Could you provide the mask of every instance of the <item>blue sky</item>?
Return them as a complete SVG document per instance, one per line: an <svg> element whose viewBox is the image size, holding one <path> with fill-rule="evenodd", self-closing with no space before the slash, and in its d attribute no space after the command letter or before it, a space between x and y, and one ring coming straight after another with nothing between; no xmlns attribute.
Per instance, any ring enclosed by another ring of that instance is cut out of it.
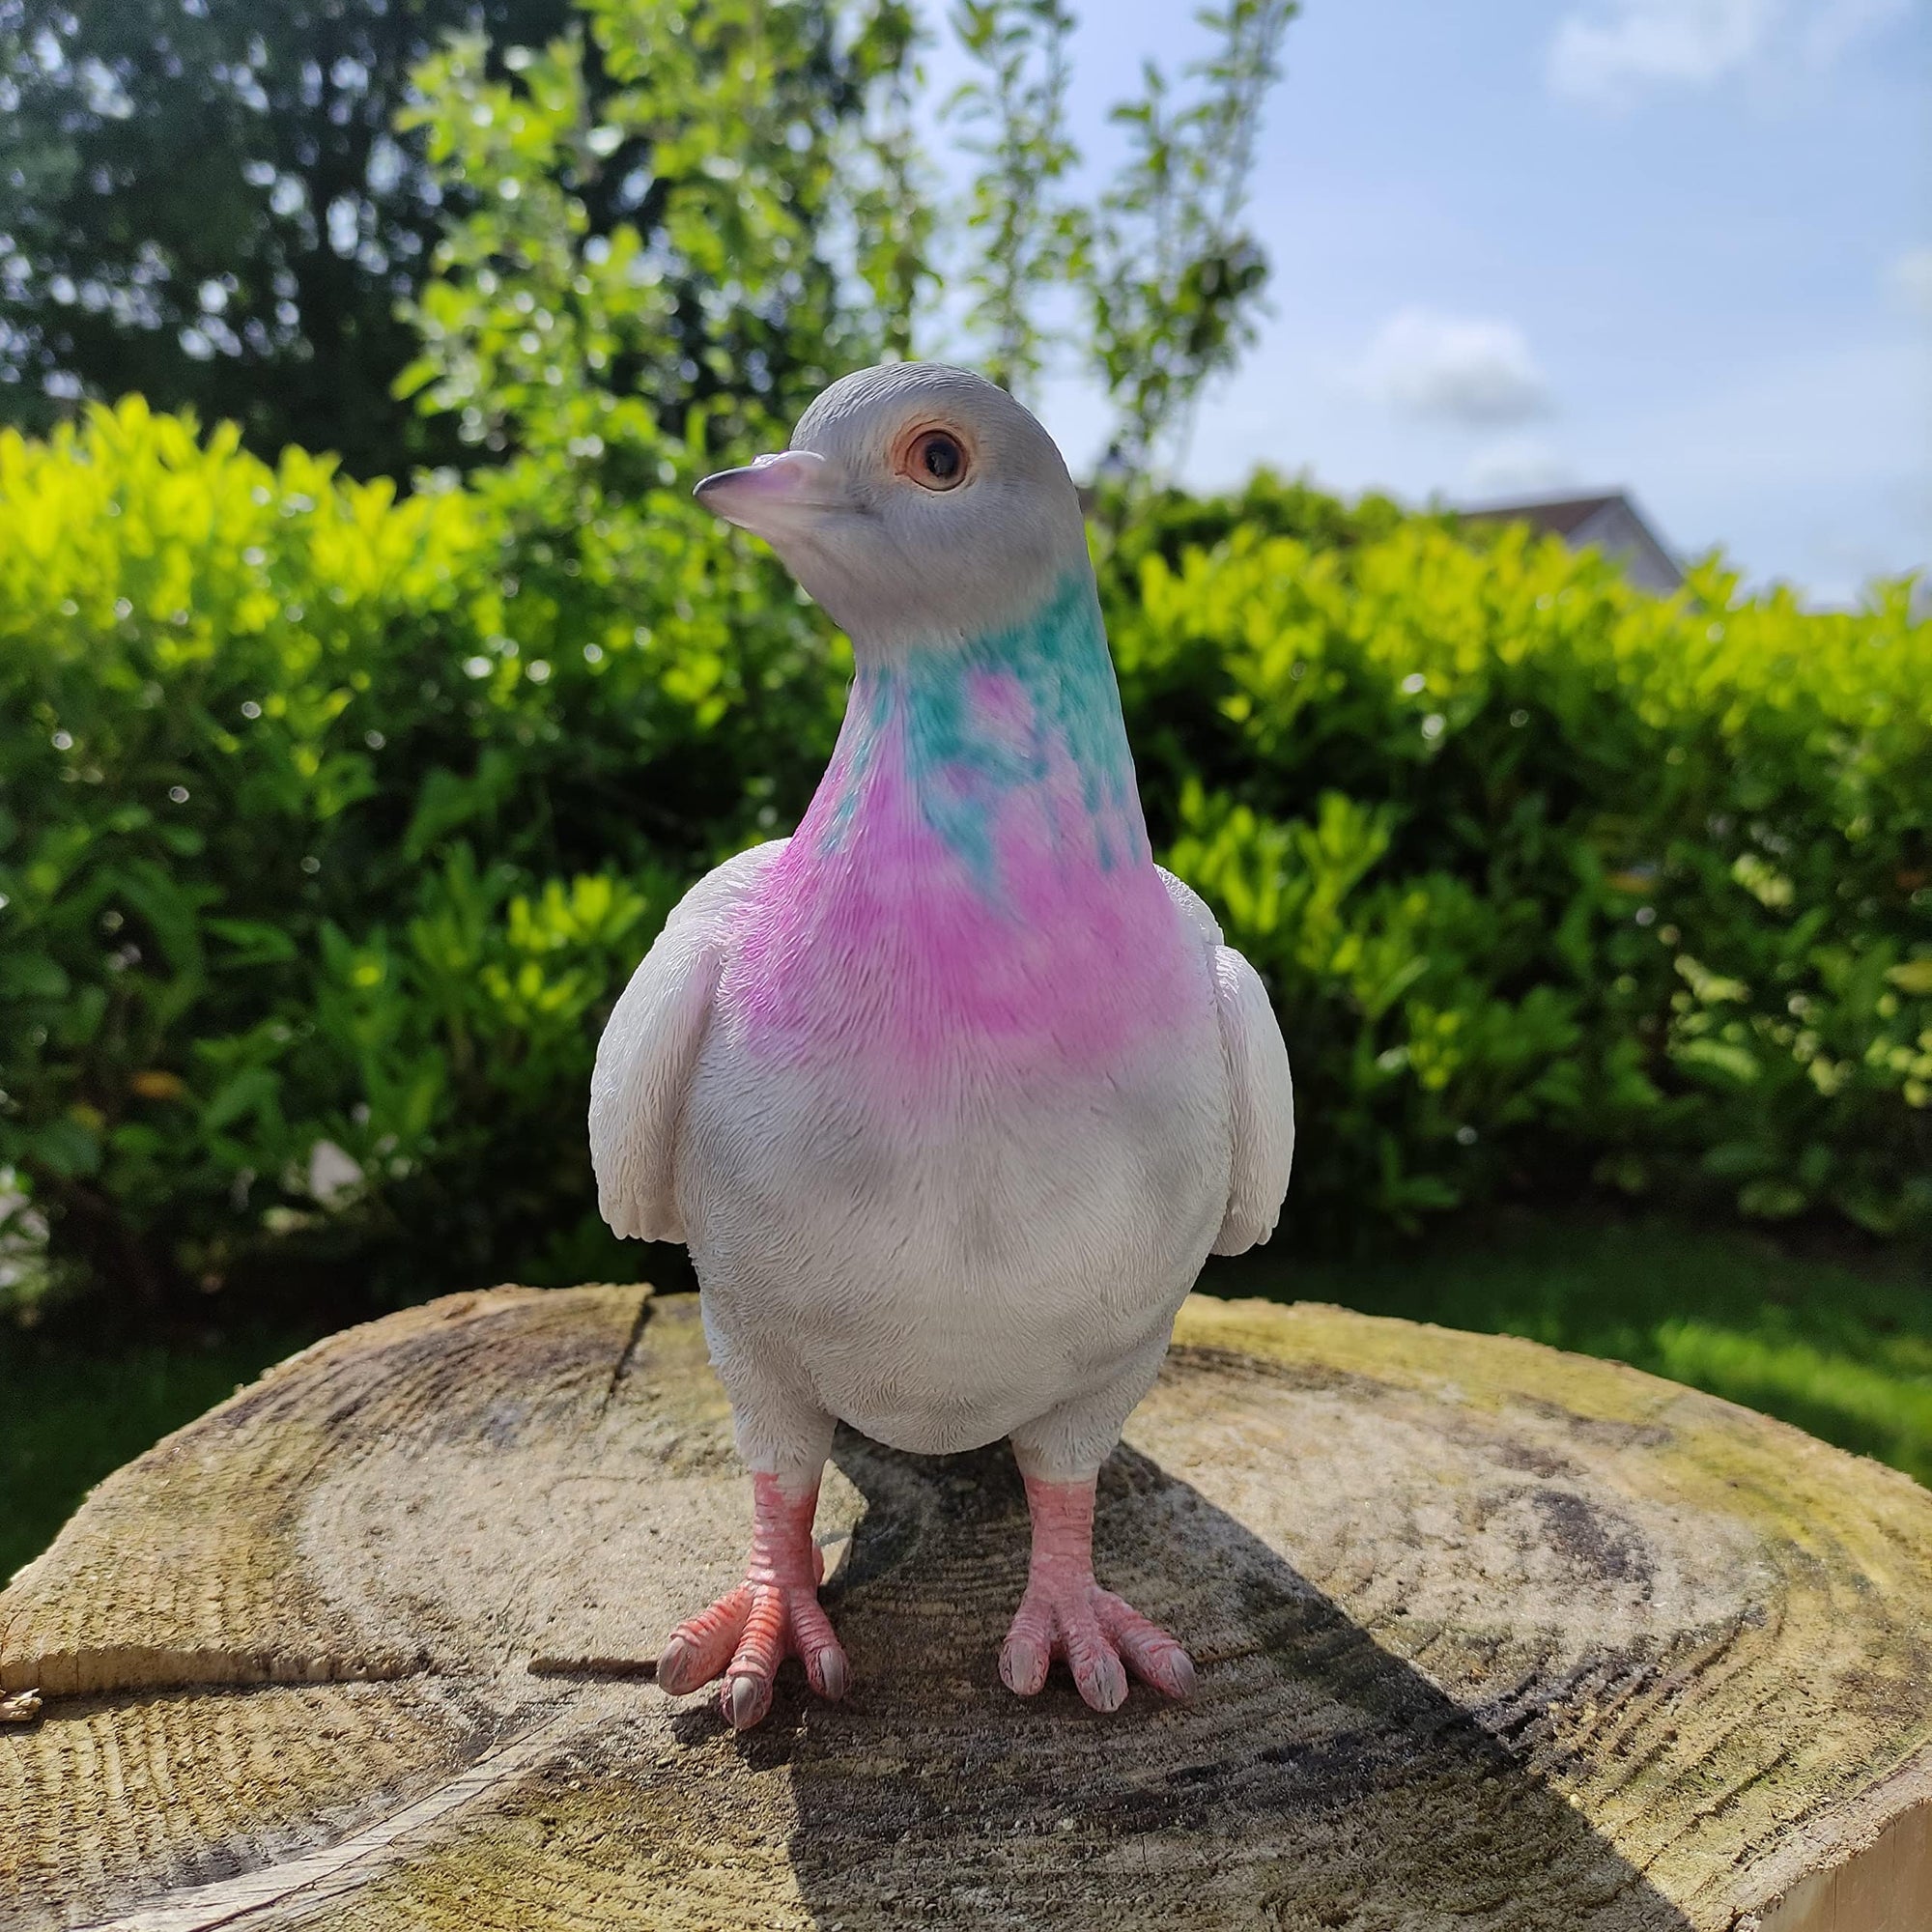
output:
<svg viewBox="0 0 1932 1932"><path fill-rule="evenodd" d="M1202 412L1185 469L1192 483L1228 483L1262 460L1349 493L1372 486L1451 501L1624 484L1681 554L1720 544L1753 581L1786 578L1822 602L1850 599L1864 579L1932 563L1932 6L1912 0L1309 0L1290 33L1260 152L1253 220L1275 267L1262 342ZM1086 0L1075 59L1074 133L1096 165L1119 152L1105 108L1133 90L1144 54L1176 63L1201 43L1184 7L1146 0ZM1077 469L1091 462L1106 432L1099 397L1063 375L1037 400ZM928 63L938 88L957 76L943 46Z"/></svg>

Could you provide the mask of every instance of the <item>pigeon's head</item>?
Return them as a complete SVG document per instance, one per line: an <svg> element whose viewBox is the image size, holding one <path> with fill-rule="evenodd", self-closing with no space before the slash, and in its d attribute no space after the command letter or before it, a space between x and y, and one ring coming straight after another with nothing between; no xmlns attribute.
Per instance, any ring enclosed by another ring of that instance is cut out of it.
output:
<svg viewBox="0 0 1932 1932"><path fill-rule="evenodd" d="M1089 570L1078 495L1058 449L1035 417L1001 388L970 371L941 365L898 362L856 372L830 385L805 412L786 451L707 478L696 490L699 502L770 542L807 592L865 649L890 650L968 638L1018 620L1047 598L1069 572Z"/></svg>

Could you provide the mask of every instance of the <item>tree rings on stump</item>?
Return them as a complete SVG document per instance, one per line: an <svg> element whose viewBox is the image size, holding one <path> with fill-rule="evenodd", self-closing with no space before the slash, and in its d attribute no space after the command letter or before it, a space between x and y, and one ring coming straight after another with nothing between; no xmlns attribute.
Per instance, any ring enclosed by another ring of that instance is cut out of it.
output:
<svg viewBox="0 0 1932 1932"><path fill-rule="evenodd" d="M1771 1420L1613 1364L1321 1307L1189 1301L1165 1371L1102 1477L1095 1545L1100 1577L1188 1642L1201 1671L1197 1700L1175 1708L1138 1689L1112 1719L1087 1712L1062 1672L1031 1702L999 1685L997 1651L1026 1574L1025 1500L1005 1448L922 1461L841 1433L819 1504L831 1610L853 1666L845 1703L817 1704L791 1664L764 1727L733 1735L709 1695L669 1699L649 1677L656 1646L679 1619L737 1580L748 1535L748 1495L693 1298L606 1286L456 1296L335 1337L302 1353L114 1476L0 1599L0 1695L39 1694L39 1713L0 1730L0 1927L209 1928L895 1927L1219 1927L1485 1932L1924 1932L1932 1923L1932 1493Z"/></svg>

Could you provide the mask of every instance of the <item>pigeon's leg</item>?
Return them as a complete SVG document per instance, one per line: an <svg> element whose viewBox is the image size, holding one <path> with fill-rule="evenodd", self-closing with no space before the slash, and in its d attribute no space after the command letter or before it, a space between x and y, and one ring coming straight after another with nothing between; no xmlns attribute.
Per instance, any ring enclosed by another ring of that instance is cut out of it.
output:
<svg viewBox="0 0 1932 1932"><path fill-rule="evenodd" d="M738 1730L759 1723L770 1709L775 1674L786 1656L799 1656L812 1690L831 1701L842 1697L848 1677L847 1660L815 1595L824 1565L810 1535L819 1486L815 1470L803 1486L766 1470L753 1470L753 1543L744 1582L674 1631L661 1653L655 1676L661 1688L679 1695L722 1677L720 1700L724 1717Z"/></svg>
<svg viewBox="0 0 1932 1932"><path fill-rule="evenodd" d="M1127 1695L1127 1669L1163 1694L1185 1699L1195 1688L1195 1668L1184 1648L1170 1634L1095 1581L1091 1556L1095 1478L1050 1482L1023 1472L1032 1520L1032 1551L1026 1589L1000 1655L1002 1680L1015 1692L1029 1697L1043 1689L1053 1659L1065 1661L1084 1702L1102 1713L1117 1710Z"/></svg>
<svg viewBox="0 0 1932 1932"><path fill-rule="evenodd" d="M771 1710L771 1685L785 1658L798 1658L814 1691L837 1702L846 1688L846 1658L818 1601L826 1565L811 1538L811 1519L819 1504L819 1483L833 1436L833 1418L801 1407L789 1429L767 1384L755 1406L739 1402L740 1388L730 1388L738 1415L738 1445L752 1467L752 1552L742 1583L671 1632L657 1661L658 1684L675 1697L721 1677L718 1702L733 1729L746 1732Z"/></svg>
<svg viewBox="0 0 1932 1932"><path fill-rule="evenodd" d="M1195 1668L1185 1649L1172 1635L1094 1580L1092 1544L1097 1467L1117 1442L1126 1417L1153 1383L1168 1335L1164 1328L1115 1381L1087 1397L1075 1399L1013 1433L1012 1441L1027 1493L1032 1522L1032 1550L1026 1590L1001 1652L1002 1680L1016 1693L1031 1697L1043 1688L1053 1660L1065 1661L1086 1704L1102 1712L1116 1711L1127 1696L1127 1671L1168 1696L1186 1699L1195 1689Z"/></svg>

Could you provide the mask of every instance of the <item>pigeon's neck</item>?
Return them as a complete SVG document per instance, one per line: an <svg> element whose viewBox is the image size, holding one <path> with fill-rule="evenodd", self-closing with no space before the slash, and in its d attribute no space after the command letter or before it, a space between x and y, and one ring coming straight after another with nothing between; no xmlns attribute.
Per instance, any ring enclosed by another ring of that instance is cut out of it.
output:
<svg viewBox="0 0 1932 1932"><path fill-rule="evenodd" d="M887 661L861 661L837 751L799 834L809 849L824 857L904 864L923 853L927 866L960 871L988 898L1007 897L1016 873L1049 861L1060 871L1151 867L1151 860L1115 677L1093 580L1085 569L1069 574L1033 612L1010 624L966 639L922 645Z"/></svg>
<svg viewBox="0 0 1932 1932"><path fill-rule="evenodd" d="M1053 1069L1109 1070L1199 1018L1200 949L1187 943L1151 858L1093 581L1083 568L1021 621L956 643L923 645L886 663L862 660L836 754L804 820L764 881L734 958L726 1005L746 1037L782 1054L836 1049L841 1066L871 1065L894 1106L972 1081L983 1106L987 1081L1051 1082ZM929 1069L931 1079L908 1084L912 1065Z"/></svg>

